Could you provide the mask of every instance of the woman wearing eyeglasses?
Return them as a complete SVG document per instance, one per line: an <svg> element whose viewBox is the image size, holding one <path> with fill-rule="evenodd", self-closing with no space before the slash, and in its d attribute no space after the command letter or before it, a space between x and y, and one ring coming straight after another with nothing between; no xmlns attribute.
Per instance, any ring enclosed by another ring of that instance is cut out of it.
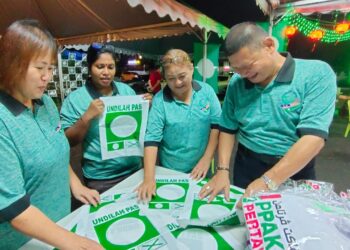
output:
<svg viewBox="0 0 350 250"><path fill-rule="evenodd" d="M97 204L99 198L98 193L83 186L69 165L69 146L61 128L58 111L52 99L43 93L52 76L57 51L56 44L50 33L34 20L22 20L15 22L8 27L0 41L0 104L0 249L18 249L32 237L40 240L61 249L103 249L97 243L72 233L60 227L54 223L70 213L70 183L73 194L78 198L82 195L89 202Z"/></svg>
<svg viewBox="0 0 350 250"><path fill-rule="evenodd" d="M116 71L116 56L113 46L94 43L88 48L87 55L87 59L89 74L90 76L84 86L71 93L63 103L61 111L61 119L63 128L71 146L83 143L83 158L82 167L85 184L101 193L112 187L136 171L141 168L141 157L136 156L120 157L114 158L107 160L102 160L101 153L99 129L98 123L99 117L104 112L104 104L99 98L105 96L121 96L136 95L135 91L125 84L120 82L113 81ZM153 98L150 94L145 94L144 98L150 100Z"/></svg>
<svg viewBox="0 0 350 250"><path fill-rule="evenodd" d="M145 138L144 167L145 171L143 183L137 188L139 200L149 201L155 193L155 166L158 153L159 155L160 165L164 167L187 173L194 179L198 179L206 176L217 145L218 137L218 125L221 109L219 101L212 87L205 83L193 80L192 76L194 68L187 53L181 50L173 49L167 52L162 61L163 70L167 86L154 97L149 115Z"/></svg>

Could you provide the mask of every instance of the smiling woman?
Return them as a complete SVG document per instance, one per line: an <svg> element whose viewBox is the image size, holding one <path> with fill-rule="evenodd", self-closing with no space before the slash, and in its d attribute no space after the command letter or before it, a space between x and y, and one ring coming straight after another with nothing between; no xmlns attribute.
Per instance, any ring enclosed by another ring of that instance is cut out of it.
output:
<svg viewBox="0 0 350 250"><path fill-rule="evenodd" d="M218 134L217 124L221 113L221 109L219 101L212 87L203 82L194 81L192 77L194 68L187 53L182 50L176 49L171 49L165 55L162 60L163 72L168 86L156 93L149 115L145 139L144 165L145 171L143 183L138 188L138 198L142 200L150 200L155 193L155 169L157 154L159 154L160 165L172 169L187 173L194 179L202 178L206 176L217 144Z"/></svg>
<svg viewBox="0 0 350 250"><path fill-rule="evenodd" d="M69 145L61 129L57 108L51 99L43 94L48 82L51 78L56 56L56 44L50 33L34 20L21 20L14 23L8 28L0 41L0 168L0 236L1 234L0 249L17 249L32 237L37 238L60 249L78 249L83 247L101 249L98 244L94 242L65 230L54 223L70 212L70 182L73 194L84 192L87 199L96 203L98 199L97 193L82 186L79 180L69 166Z"/></svg>

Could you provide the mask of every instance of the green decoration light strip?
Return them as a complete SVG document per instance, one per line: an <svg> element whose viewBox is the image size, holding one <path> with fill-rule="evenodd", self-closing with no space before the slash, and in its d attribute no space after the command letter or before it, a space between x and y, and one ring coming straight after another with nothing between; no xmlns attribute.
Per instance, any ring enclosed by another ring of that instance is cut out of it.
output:
<svg viewBox="0 0 350 250"><path fill-rule="evenodd" d="M305 17L300 14L290 14L285 17L285 21L287 22L289 26L295 26L299 32L303 33L307 37L312 31L317 30L321 30L325 33L323 37L320 41L328 43L333 43L345 41L350 40L350 30L342 34L337 33L335 30L332 30L321 27L319 22L306 19Z"/></svg>

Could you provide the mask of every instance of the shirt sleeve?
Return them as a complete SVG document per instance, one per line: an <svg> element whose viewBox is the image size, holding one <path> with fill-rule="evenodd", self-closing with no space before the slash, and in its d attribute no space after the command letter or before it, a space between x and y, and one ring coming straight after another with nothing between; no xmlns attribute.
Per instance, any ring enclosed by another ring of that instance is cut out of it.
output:
<svg viewBox="0 0 350 250"><path fill-rule="evenodd" d="M5 125L0 124L0 147L1 151L0 158L0 168L1 172L0 177L0 221L10 221L14 218L20 214L30 206L29 195L27 195L24 186L25 182L22 173L20 157L18 156L18 152L11 138L6 129Z"/></svg>
<svg viewBox="0 0 350 250"><path fill-rule="evenodd" d="M136 92L134 91L135 90L130 87L131 86L126 85L125 84L127 91L128 95L136 95Z"/></svg>
<svg viewBox="0 0 350 250"><path fill-rule="evenodd" d="M314 135L322 138L327 139L328 135L329 127L333 118L336 96L336 77L333 71L329 65L323 62L315 63L315 68L313 76L316 78L312 81L308 81L305 86L306 90L300 117L300 121L297 127L297 133L299 136L308 135Z"/></svg>
<svg viewBox="0 0 350 250"><path fill-rule="evenodd" d="M235 93L235 84L237 80L238 82L237 76L234 75L230 80L226 92L223 104L222 112L221 114L219 126L219 130L226 133L234 134L238 132L238 122L235 115L235 103L234 99Z"/></svg>
<svg viewBox="0 0 350 250"><path fill-rule="evenodd" d="M221 113L221 105L217 96L212 87L208 86L209 88L209 94L211 109L210 107L211 125L212 130L213 128L217 129L219 128L219 124Z"/></svg>
<svg viewBox="0 0 350 250"><path fill-rule="evenodd" d="M148 120L145 137L145 146L158 146L162 140L163 138L163 132L165 124L165 115L164 104L162 99L164 95L156 95L153 100L151 108L149 113Z"/></svg>
<svg viewBox="0 0 350 250"><path fill-rule="evenodd" d="M80 113L79 113L74 104L74 99L70 94L64 101L62 105L60 113L61 121L61 125L63 130L67 129L71 127L75 124L77 120L79 120L82 114Z"/></svg>

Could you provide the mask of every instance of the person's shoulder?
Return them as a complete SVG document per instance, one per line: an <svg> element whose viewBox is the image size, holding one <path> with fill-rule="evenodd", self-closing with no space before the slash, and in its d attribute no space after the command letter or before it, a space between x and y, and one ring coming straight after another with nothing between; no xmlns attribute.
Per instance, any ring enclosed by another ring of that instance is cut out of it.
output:
<svg viewBox="0 0 350 250"><path fill-rule="evenodd" d="M119 93L122 95L130 94L133 95L135 94L135 91L127 84L117 81L113 81L113 82L117 88Z"/></svg>
<svg viewBox="0 0 350 250"><path fill-rule="evenodd" d="M152 100L152 104L155 100L158 101L164 101L164 89L162 89L156 93L153 97Z"/></svg>
<svg viewBox="0 0 350 250"><path fill-rule="evenodd" d="M151 107L155 106L159 107L162 106L173 103L171 102L169 102L168 96L164 91L164 89L162 89L154 95L152 99L152 103Z"/></svg>
<svg viewBox="0 0 350 250"><path fill-rule="evenodd" d="M85 85L84 85L69 93L67 97L66 96L65 100L69 100L73 99L74 100L80 98L85 98L84 95L86 93L88 93Z"/></svg>
<svg viewBox="0 0 350 250"><path fill-rule="evenodd" d="M333 72L333 71L330 65L326 62L320 60L312 59L300 59L296 58L295 61L298 66L299 66L298 69L303 71L308 72L312 74L316 74L316 72L321 72L319 73L326 72Z"/></svg>
<svg viewBox="0 0 350 250"><path fill-rule="evenodd" d="M244 86L245 82L245 81L239 74L235 73L228 79L228 82L227 87L231 89L234 88L241 88L239 87Z"/></svg>
<svg viewBox="0 0 350 250"><path fill-rule="evenodd" d="M193 84L197 84L202 88L207 88L205 87L210 86L208 83L197 80L193 80Z"/></svg>

